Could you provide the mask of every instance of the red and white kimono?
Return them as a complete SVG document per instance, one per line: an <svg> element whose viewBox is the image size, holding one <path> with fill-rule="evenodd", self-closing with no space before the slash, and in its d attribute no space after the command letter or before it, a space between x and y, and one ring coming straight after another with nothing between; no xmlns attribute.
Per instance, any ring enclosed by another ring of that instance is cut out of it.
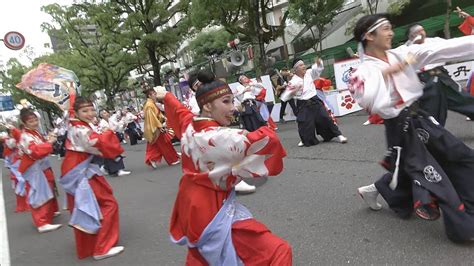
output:
<svg viewBox="0 0 474 266"><path fill-rule="evenodd" d="M104 176L96 174L87 179L99 206L101 215L100 228L96 233L91 234L79 229L81 227L73 225L76 243L77 257L81 259L91 256L102 255L108 252L118 242L119 234L119 220L118 205L117 201L113 195L112 187L109 185ZM114 159L124 151L112 130L107 130L102 133L94 132L88 123L75 119L71 119L69 123L68 133L66 141L66 152L64 160L61 167L61 178L93 155L98 155L105 158ZM68 208L71 212L74 210L74 196L67 192Z"/></svg>
<svg viewBox="0 0 474 266"><path fill-rule="evenodd" d="M226 200L232 199L234 192L233 187L244 177L257 177L275 175L281 172L283 168L282 158L287 155L274 131L265 126L255 131L245 134L243 130L221 127L216 121L205 118L197 118L169 92L164 99L165 110L177 136L181 139L182 151L183 176L180 183L170 222L170 232L173 242L181 244L187 243L189 248L185 265L208 265L209 263L198 248L205 229L215 218ZM231 242L239 259L246 265L291 265L292 259L291 248L288 243L270 232L267 226L250 217L239 219L231 225ZM223 246L219 245L212 252L217 252Z"/></svg>
<svg viewBox="0 0 474 266"><path fill-rule="evenodd" d="M34 225L38 227L51 223L55 212L59 211L57 200L55 195L56 187L53 170L49 165L49 162L47 156L52 153L53 149L52 144L48 143L44 137L36 130L25 128L21 134L19 145L20 155L20 163L18 171L22 174L26 181L26 188L28 196L28 202L31 207L31 212ZM38 180L34 181L32 180L44 178L43 173L50 190L47 197L37 196L43 193L42 188L35 188ZM44 199L39 201L34 200L36 198ZM33 166L36 170L32 173ZM32 174L34 178L29 178Z"/></svg>
<svg viewBox="0 0 474 266"><path fill-rule="evenodd" d="M25 181L21 174L18 170L20 162L20 157L18 149L18 143L20 140L21 134L21 130L14 128L10 130L10 135L4 141L4 146L3 155L5 159L5 165L10 171L10 177L12 181L12 186L15 191L16 197L16 205L15 212L22 212L29 211L30 207L27 201L26 187Z"/></svg>

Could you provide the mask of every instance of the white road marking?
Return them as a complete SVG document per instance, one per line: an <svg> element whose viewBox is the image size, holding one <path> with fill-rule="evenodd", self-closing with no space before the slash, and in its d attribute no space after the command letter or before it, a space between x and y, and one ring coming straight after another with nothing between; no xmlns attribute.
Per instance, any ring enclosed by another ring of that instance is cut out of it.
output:
<svg viewBox="0 0 474 266"><path fill-rule="evenodd" d="M3 177L3 169L0 168L0 265L5 266L10 266L10 259L9 246L8 237L7 224L5 210L5 204L3 192L3 187L2 183ZM4 166L0 164L0 167Z"/></svg>

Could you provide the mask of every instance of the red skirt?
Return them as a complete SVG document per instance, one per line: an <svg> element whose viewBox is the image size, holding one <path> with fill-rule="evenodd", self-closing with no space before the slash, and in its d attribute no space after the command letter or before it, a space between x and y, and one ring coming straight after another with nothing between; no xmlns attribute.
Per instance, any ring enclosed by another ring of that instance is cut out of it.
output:
<svg viewBox="0 0 474 266"><path fill-rule="evenodd" d="M283 266L292 265L292 252L291 247L286 241L271 233L271 231L263 224L254 219L249 219L247 220L237 222L232 225L232 240L238 256L246 266L253 265L268 265ZM208 264L196 248L189 248L186 260L186 265L208 265Z"/></svg>
<svg viewBox="0 0 474 266"><path fill-rule="evenodd" d="M88 180L99 205L103 218L101 221L101 227L97 234L89 234L75 228L74 227L74 232L76 244L76 249L78 258L81 259L91 256L102 255L106 253L117 244L119 237L119 219L118 204L115 198L111 187L103 176L96 176ZM67 194L68 208L71 212L74 208L74 196Z"/></svg>
<svg viewBox="0 0 474 266"><path fill-rule="evenodd" d="M273 130L276 130L278 128L276 124L271 117L272 116L270 116L267 122L268 123L268 127Z"/></svg>
<svg viewBox="0 0 474 266"><path fill-rule="evenodd" d="M179 156L171 143L172 135L168 133L160 134L157 140L153 144L147 143L145 158L145 163L151 166L151 161L160 162L162 157L164 157L169 166L170 165L179 160Z"/></svg>
<svg viewBox="0 0 474 266"><path fill-rule="evenodd" d="M27 194L24 196L22 196L16 195L16 207L15 212L25 212L30 211L31 208L30 207L27 201ZM14 175L11 172L11 176L13 181L15 185L15 188L18 182Z"/></svg>
<svg viewBox="0 0 474 266"><path fill-rule="evenodd" d="M59 210L57 201L56 196L41 206L37 208L31 208L31 212L34 225L38 227L48 224L51 224L55 212ZM54 194L56 190L56 186L52 169L49 168L43 171L51 188ZM29 192L29 186L28 181L26 187L27 191L27 195Z"/></svg>

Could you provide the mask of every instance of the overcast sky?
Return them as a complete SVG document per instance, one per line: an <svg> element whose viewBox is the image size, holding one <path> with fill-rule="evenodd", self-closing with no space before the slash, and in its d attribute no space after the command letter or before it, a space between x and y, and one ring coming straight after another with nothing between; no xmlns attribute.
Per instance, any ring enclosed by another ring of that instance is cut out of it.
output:
<svg viewBox="0 0 474 266"><path fill-rule="evenodd" d="M1 40L8 31L17 31L25 36L25 47L29 45L33 48L36 57L49 52L53 50L44 47L45 43L50 43L49 35L41 31L41 24L44 22L51 22L51 17L40 10L42 6L53 3L57 3L61 5L68 5L72 3L72 0L1 0L0 17L0 38ZM23 64L30 64L29 60L24 56L22 56L24 48L16 51L6 48L4 44L0 42L0 65L6 64L10 57L18 58Z"/></svg>

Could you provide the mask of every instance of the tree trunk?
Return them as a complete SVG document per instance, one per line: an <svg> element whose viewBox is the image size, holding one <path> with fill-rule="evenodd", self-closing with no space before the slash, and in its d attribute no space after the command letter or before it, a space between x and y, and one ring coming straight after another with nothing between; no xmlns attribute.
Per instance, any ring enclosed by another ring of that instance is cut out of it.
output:
<svg viewBox="0 0 474 266"><path fill-rule="evenodd" d="M318 51L318 47L319 41L316 36L313 29L312 28L311 26L309 29L311 33L313 38L313 42L312 47L315 53Z"/></svg>
<svg viewBox="0 0 474 266"><path fill-rule="evenodd" d="M283 57L287 63L288 65L289 57L288 47L287 45L285 35L285 31L284 29L282 34L281 38L282 36L283 48ZM281 16L280 19L280 25L282 21L282 20Z"/></svg>
<svg viewBox="0 0 474 266"><path fill-rule="evenodd" d="M115 95L113 93L109 93L105 95L107 96L107 97L106 104L106 105L109 110L113 110L115 109L114 98Z"/></svg>
<svg viewBox="0 0 474 266"><path fill-rule="evenodd" d="M449 39L450 37L450 22L449 24L451 10L452 6L452 0L446 0L447 7L446 12L445 18L444 31L444 35L445 39Z"/></svg>
<svg viewBox="0 0 474 266"><path fill-rule="evenodd" d="M322 47L323 43L322 44L323 40L324 26L320 28L318 28L318 33L319 49L319 55L321 58L323 49Z"/></svg>
<svg viewBox="0 0 474 266"><path fill-rule="evenodd" d="M161 66L157 58L156 59L155 47L146 47L153 70L153 76L154 86L161 86L161 79L160 74Z"/></svg>
<svg viewBox="0 0 474 266"><path fill-rule="evenodd" d="M264 45L262 37L263 32L260 23L260 16L263 15L259 12L264 8L260 8L258 0L250 0L250 6L253 7L248 10L248 25L252 25L254 27L248 31L247 36L251 37L251 41L254 48L255 46L254 53L254 60L253 58L255 72L258 79L262 74L264 70L265 66L265 52Z"/></svg>

